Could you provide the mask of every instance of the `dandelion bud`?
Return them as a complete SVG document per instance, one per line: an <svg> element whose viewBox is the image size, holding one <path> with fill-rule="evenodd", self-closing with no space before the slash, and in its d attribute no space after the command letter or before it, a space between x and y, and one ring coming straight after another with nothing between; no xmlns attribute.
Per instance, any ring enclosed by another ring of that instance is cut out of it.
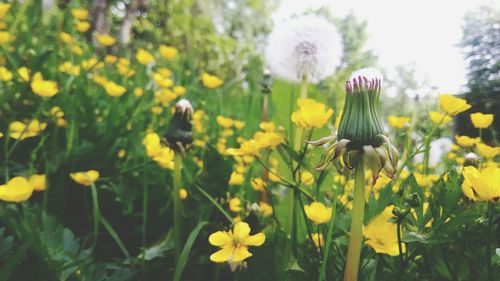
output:
<svg viewBox="0 0 500 281"><path fill-rule="evenodd" d="M479 158L478 155L472 152L468 152L464 157L464 166L472 166L476 167L478 166L478 162Z"/></svg>
<svg viewBox="0 0 500 281"><path fill-rule="evenodd" d="M191 145L193 140L192 133L192 122L193 108L190 102L186 99L182 99L175 105L175 111L174 115L171 120L166 134L166 138L169 145L172 149L176 151L180 151L188 149Z"/></svg>
<svg viewBox="0 0 500 281"><path fill-rule="evenodd" d="M405 201L410 207L415 208L419 206L420 206L420 198L417 193L412 193L408 195Z"/></svg>

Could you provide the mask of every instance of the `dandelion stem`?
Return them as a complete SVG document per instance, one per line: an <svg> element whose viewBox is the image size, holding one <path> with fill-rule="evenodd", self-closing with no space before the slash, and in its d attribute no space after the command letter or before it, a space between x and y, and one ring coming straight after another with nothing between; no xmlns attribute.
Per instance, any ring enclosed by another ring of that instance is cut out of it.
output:
<svg viewBox="0 0 500 281"><path fill-rule="evenodd" d="M174 213L174 234L175 248L176 262L178 259L180 254L181 248L181 237L182 233L181 224L181 200L179 196L179 192L181 188L181 181L182 161L182 157L181 153L176 152L174 158L173 186Z"/></svg>
<svg viewBox="0 0 500 281"><path fill-rule="evenodd" d="M488 218L487 235L486 252L487 250L486 256L486 260L488 279L489 281L493 281L493 277L491 265L491 250L492 252L491 245L491 234L492 226L493 214L494 206L493 208L493 204L490 200L490 202L488 202L487 214Z"/></svg>
<svg viewBox="0 0 500 281"><path fill-rule="evenodd" d="M332 237L336 212L336 206L337 206L336 202L340 188L336 187L334 191L332 202L332 211L331 220L328 225L328 229L327 236L325 240L325 242L322 261L320 270L320 274L319 281L323 281L326 280L326 266Z"/></svg>
<svg viewBox="0 0 500 281"><path fill-rule="evenodd" d="M95 184L93 182L91 185L91 190L93 206L93 247L95 247L97 243L98 238L99 226L100 216L100 212L98 202L98 196Z"/></svg>
<svg viewBox="0 0 500 281"><path fill-rule="evenodd" d="M361 157L359 157L356 162L357 162L354 168L355 180L353 206L352 212L349 244L344 275L344 281L354 281L358 280L358 273L361 249L362 237L362 229L364 218L364 189L365 169L363 161Z"/></svg>

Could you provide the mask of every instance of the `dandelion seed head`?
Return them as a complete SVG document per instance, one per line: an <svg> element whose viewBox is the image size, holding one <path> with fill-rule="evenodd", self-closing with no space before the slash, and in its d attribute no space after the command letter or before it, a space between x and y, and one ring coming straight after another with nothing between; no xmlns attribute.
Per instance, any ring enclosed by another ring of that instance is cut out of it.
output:
<svg viewBox="0 0 500 281"><path fill-rule="evenodd" d="M342 46L340 38L336 29L332 24L322 17L314 15L304 15L283 22L277 25L269 36L265 52L265 56L267 64L273 74L282 79L292 82L300 82L305 75L309 82L316 83L333 74L336 67L340 64L342 51Z"/></svg>
<svg viewBox="0 0 500 281"><path fill-rule="evenodd" d="M353 91L355 89L361 88L365 88L371 90L382 87L383 79L383 74L377 69L371 67L367 67L354 71L346 82L345 88L348 93Z"/></svg>

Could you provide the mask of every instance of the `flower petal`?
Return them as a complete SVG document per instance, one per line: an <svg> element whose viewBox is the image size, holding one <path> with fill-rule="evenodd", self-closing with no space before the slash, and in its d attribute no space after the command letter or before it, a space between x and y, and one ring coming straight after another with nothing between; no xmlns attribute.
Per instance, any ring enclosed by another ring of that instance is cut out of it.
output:
<svg viewBox="0 0 500 281"><path fill-rule="evenodd" d="M264 233L260 233L250 236L249 236L241 243L247 246L258 246L262 245L265 241L266 237Z"/></svg>
<svg viewBox="0 0 500 281"><path fill-rule="evenodd" d="M231 244L231 240L232 240L228 232L222 231L217 231L209 236L209 241L211 245L218 246L223 246L229 244Z"/></svg>
<svg viewBox="0 0 500 281"><path fill-rule="evenodd" d="M234 240L241 241L243 241L249 234L251 230L248 224L244 222L239 222L235 224L233 232L233 236Z"/></svg>
<svg viewBox="0 0 500 281"><path fill-rule="evenodd" d="M226 247L214 253L210 256L210 260L214 262L220 263L228 261L231 257L234 247Z"/></svg>
<svg viewBox="0 0 500 281"><path fill-rule="evenodd" d="M238 262L243 260L253 255L249 252L247 247L241 244L237 246L234 251L233 256L232 262Z"/></svg>

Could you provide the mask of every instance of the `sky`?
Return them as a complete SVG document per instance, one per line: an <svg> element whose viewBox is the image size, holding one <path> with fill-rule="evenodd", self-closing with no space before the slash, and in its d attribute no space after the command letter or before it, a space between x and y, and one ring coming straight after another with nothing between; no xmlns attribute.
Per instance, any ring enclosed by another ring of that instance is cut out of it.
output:
<svg viewBox="0 0 500 281"><path fill-rule="evenodd" d="M462 34L463 17L466 12L485 3L494 4L498 9L500 0L356 0L282 0L281 5L272 17L276 22L295 14L300 14L311 8L328 7L335 17L342 17L352 12L358 19L367 20L368 39L366 47L379 56L378 65L386 70L388 76L394 75L395 66L405 64L415 64L417 79L428 81L429 86L436 87L435 93L449 93L458 94L466 82L466 73L463 55L458 47Z"/></svg>

